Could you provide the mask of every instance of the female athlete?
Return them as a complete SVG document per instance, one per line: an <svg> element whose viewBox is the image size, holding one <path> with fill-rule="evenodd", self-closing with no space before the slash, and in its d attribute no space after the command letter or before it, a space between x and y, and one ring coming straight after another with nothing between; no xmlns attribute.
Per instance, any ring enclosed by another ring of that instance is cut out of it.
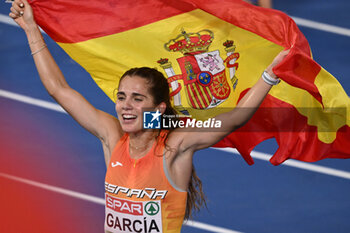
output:
<svg viewBox="0 0 350 233"><path fill-rule="evenodd" d="M221 128L226 130L218 130L214 132L203 132L199 129L188 131L178 128L170 131L164 130L142 130L143 109L151 109L155 112L168 115L176 113L170 103L168 84L166 78L157 70L145 67L132 69L128 71L121 77L116 95L116 106L117 118L95 108L83 97L69 86L46 46L33 16L32 9L26 0L14 0L9 16L25 31L40 78L47 91L79 124L99 139L102 143L107 170L105 182L105 197L106 201L105 232L180 232L183 220L191 215L191 210L199 208L201 204L205 203L200 181L193 170L192 159L195 151L209 147L214 144L249 120L261 103L273 85L278 84L278 79L272 71L273 67L283 60L289 51L284 51L279 54L257 82L241 100L235 109L214 118L222 122Z"/></svg>

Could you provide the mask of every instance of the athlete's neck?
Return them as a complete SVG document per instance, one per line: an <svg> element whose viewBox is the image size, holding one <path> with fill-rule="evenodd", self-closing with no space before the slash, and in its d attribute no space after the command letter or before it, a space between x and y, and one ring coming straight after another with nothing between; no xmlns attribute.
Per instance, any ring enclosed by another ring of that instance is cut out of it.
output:
<svg viewBox="0 0 350 233"><path fill-rule="evenodd" d="M136 133L129 133L129 151L130 157L134 159L138 159L146 155L149 150L152 146L156 138L159 134L159 130L149 130L145 131L141 131Z"/></svg>

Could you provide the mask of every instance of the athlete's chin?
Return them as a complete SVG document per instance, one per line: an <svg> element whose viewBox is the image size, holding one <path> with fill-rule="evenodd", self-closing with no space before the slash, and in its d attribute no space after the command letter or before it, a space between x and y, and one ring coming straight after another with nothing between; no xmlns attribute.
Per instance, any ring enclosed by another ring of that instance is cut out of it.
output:
<svg viewBox="0 0 350 233"><path fill-rule="evenodd" d="M123 124L121 125L124 132L127 133L134 133L142 131L141 125L135 124L137 125L133 124Z"/></svg>

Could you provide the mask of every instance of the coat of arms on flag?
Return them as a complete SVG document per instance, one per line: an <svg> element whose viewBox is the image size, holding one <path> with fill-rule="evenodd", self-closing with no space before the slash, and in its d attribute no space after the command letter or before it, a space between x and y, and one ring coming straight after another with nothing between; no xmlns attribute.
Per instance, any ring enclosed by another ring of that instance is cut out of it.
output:
<svg viewBox="0 0 350 233"><path fill-rule="evenodd" d="M188 111L184 109L181 103L181 92L183 88L190 107L196 109L206 109L213 108L221 104L229 97L231 90L234 91L238 82L238 78L235 75L238 65L237 60L240 54L235 52L235 46L232 40L228 40L223 43L226 52L224 60L218 49L209 52L209 48L214 38L214 33L207 29L194 33L188 33L184 30L174 39L170 39L164 46L167 51L172 52L180 52L184 55L176 59L181 70L181 74L176 75L171 63L167 58L161 58L158 62L164 70L167 76L169 84L172 90L171 95L174 99L174 104L177 110L188 116ZM229 72L229 81L226 74L226 67ZM177 81L182 79L184 87Z"/></svg>

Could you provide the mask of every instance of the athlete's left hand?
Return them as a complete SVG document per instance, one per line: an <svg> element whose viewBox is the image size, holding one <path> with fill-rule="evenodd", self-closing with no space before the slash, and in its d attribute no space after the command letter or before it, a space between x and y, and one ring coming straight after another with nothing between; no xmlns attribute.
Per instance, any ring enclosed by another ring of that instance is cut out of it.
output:
<svg viewBox="0 0 350 233"><path fill-rule="evenodd" d="M288 50L284 50L279 53L274 59L270 65L268 66L266 70L271 77L276 79L278 78L273 72L273 68L277 65L289 54L290 50L289 48Z"/></svg>

